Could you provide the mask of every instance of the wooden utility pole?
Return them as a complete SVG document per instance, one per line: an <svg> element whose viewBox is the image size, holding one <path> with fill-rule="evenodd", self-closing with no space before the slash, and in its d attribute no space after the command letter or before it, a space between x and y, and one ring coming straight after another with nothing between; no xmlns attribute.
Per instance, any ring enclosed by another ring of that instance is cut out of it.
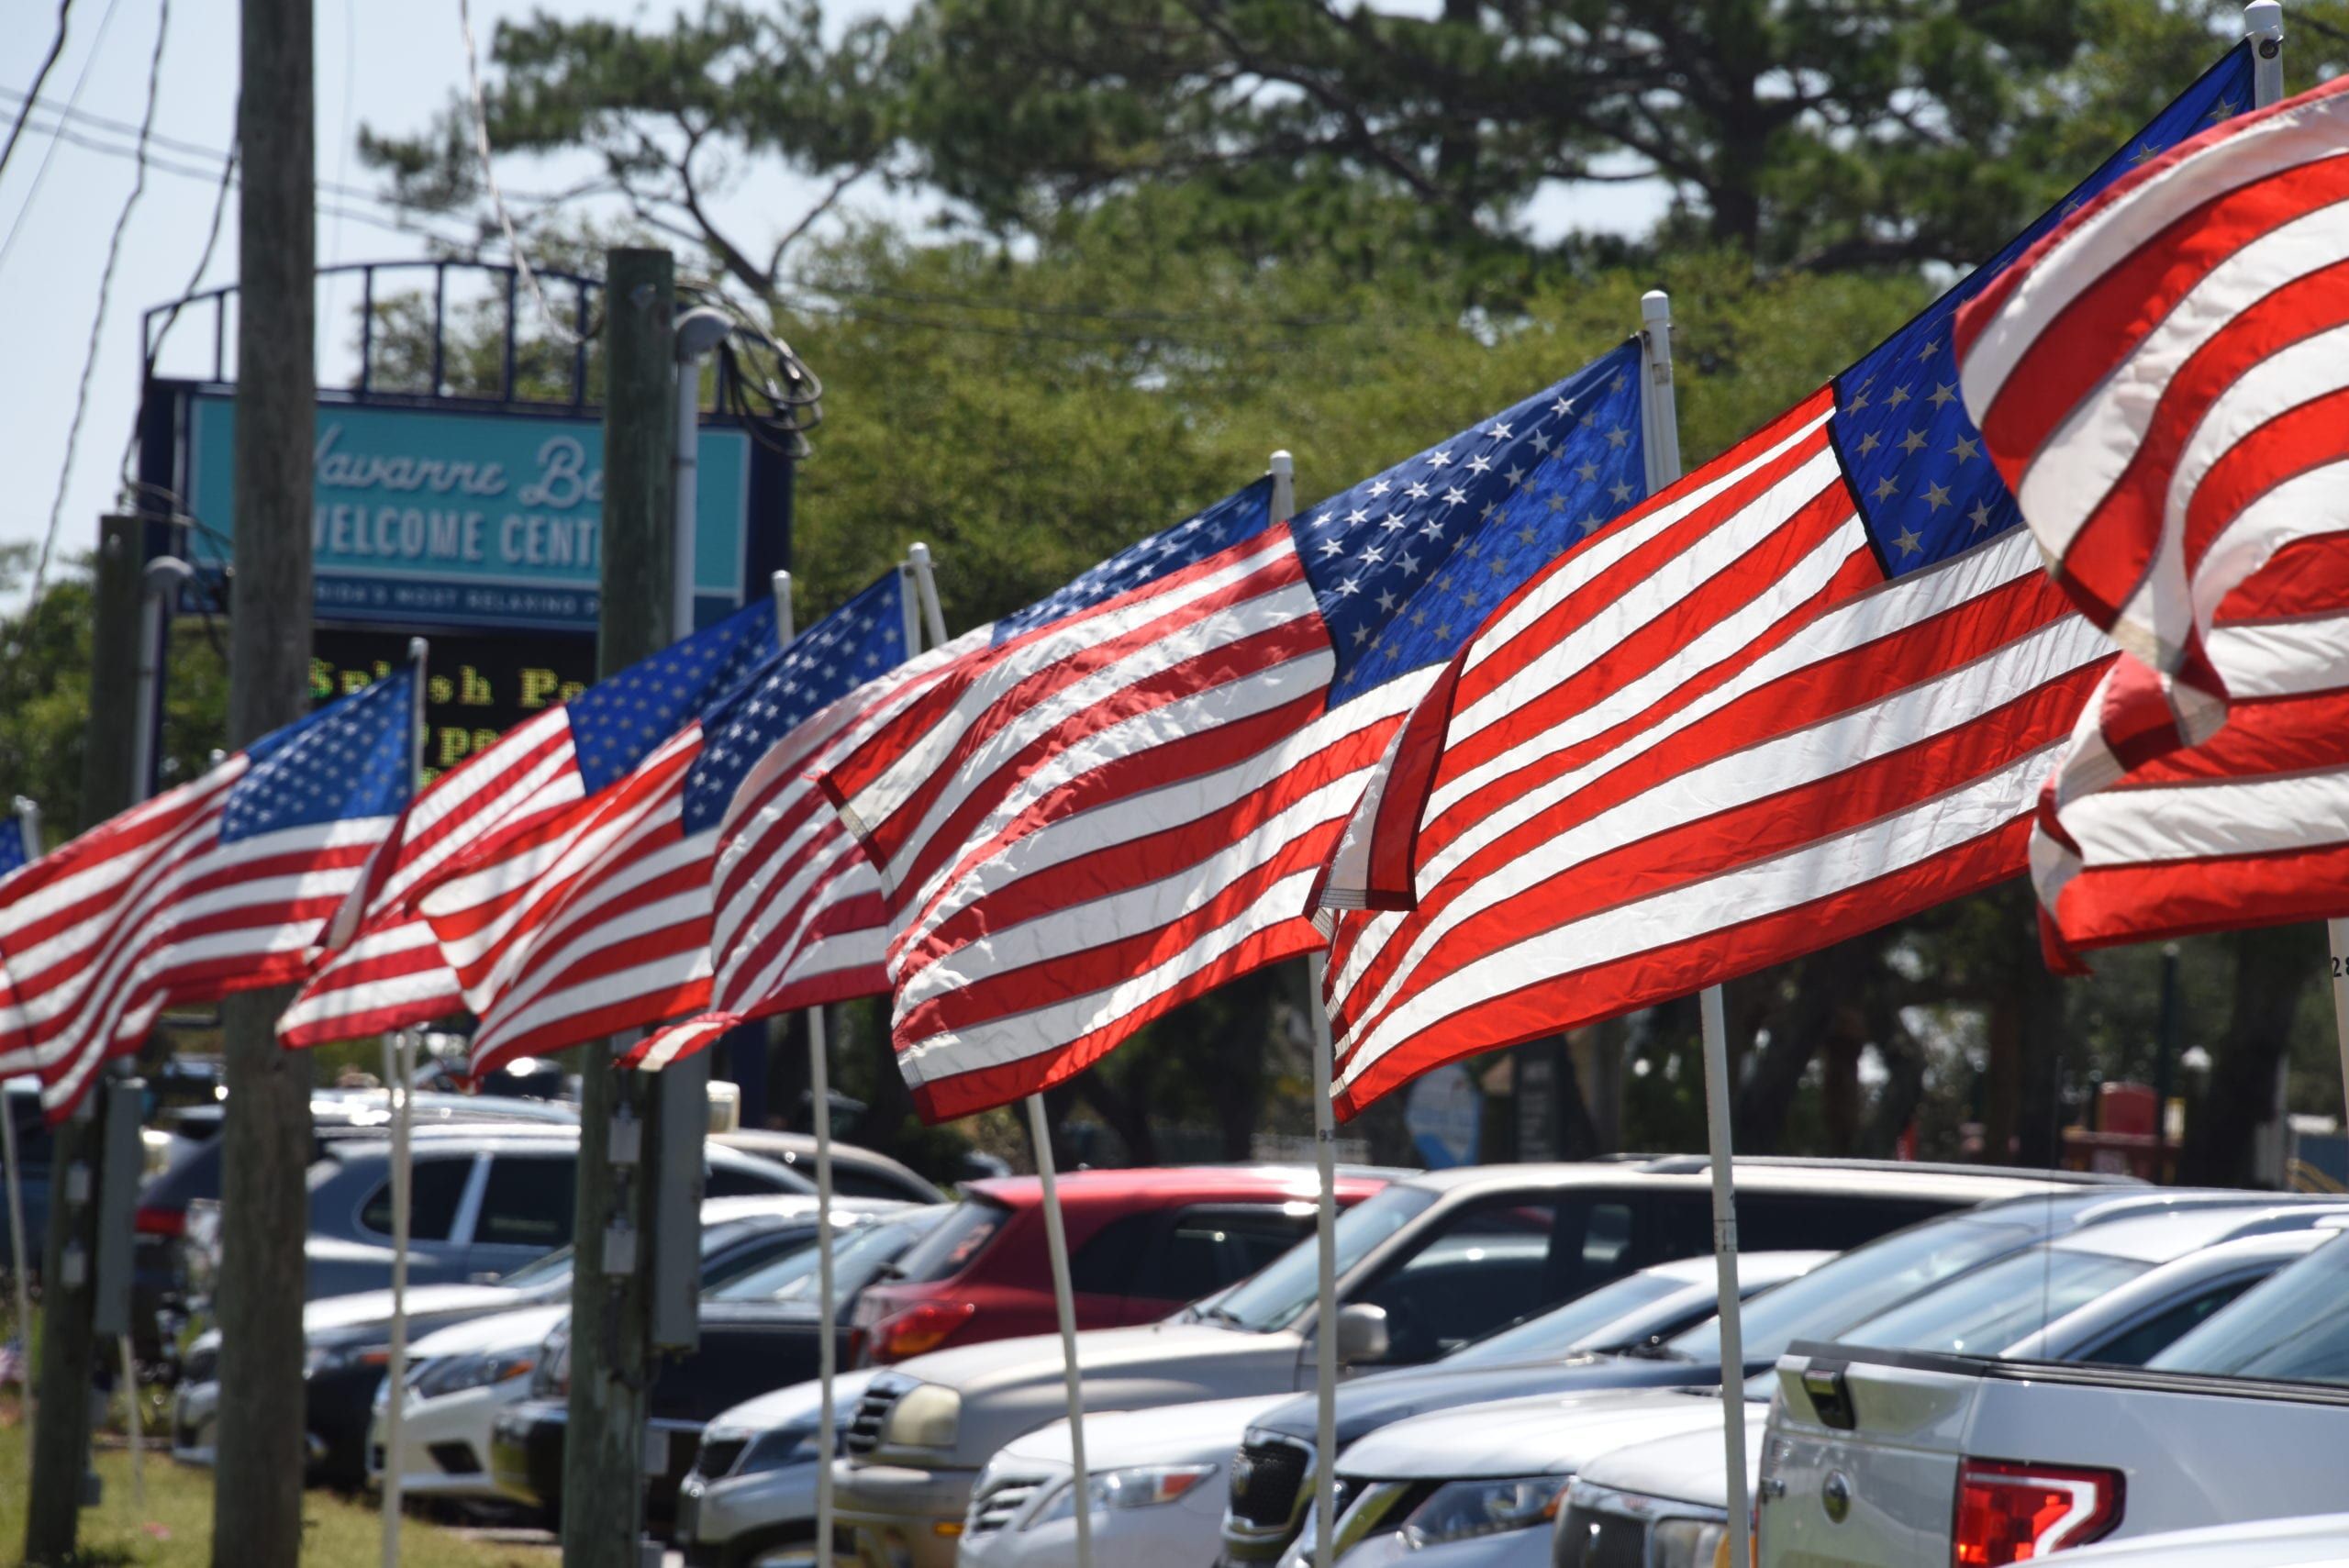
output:
<svg viewBox="0 0 2349 1568"><path fill-rule="evenodd" d="M99 1176L104 1139L98 1113L107 1096L95 1084L77 1113L57 1130L52 1153L50 1218L43 1259L43 1298L36 1403L40 1414L35 1428L24 1556L28 1563L63 1563L76 1555L79 1508L83 1504L95 1343L93 1329ZM86 819L98 822L131 806L139 796L133 775L139 715L134 697L141 597L141 524L137 517L109 517L102 520L93 604L93 649L82 799Z"/></svg>
<svg viewBox="0 0 2349 1568"><path fill-rule="evenodd" d="M660 1075L620 1071L609 1041L591 1044L584 1056L570 1346L571 1374L562 1497L563 1560L568 1568L639 1568L647 1454L646 1395L652 1371L649 1220L658 1151ZM674 439L674 265L664 250L620 249L607 253L605 483L602 514L598 675L601 679L657 652L673 639L672 460Z"/></svg>
<svg viewBox="0 0 2349 1568"><path fill-rule="evenodd" d="M311 515L315 406L313 19L311 0L241 0L239 263L228 743L239 747L306 712L312 632ZM307 1058L278 1047L273 1026L289 995L283 989L232 996L222 1006L228 1098L223 1128L222 1262L217 1306L221 1334L213 1559L260 1568L295 1568L302 1547L302 1485L306 1462L302 1317L307 1220L305 1173L312 1141Z"/></svg>

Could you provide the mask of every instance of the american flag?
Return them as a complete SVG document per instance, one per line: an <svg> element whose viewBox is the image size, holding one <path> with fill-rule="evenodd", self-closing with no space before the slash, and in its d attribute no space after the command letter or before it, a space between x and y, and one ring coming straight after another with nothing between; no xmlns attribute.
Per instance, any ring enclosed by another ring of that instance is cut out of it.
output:
<svg viewBox="0 0 2349 1568"><path fill-rule="evenodd" d="M66 1115L107 1057L134 1051L161 1007L284 983L307 973L325 929L349 892L367 879L411 796L420 666L411 664L239 751L199 779L134 807L39 860L0 889L0 956L14 995L0 1020L0 1073L38 1070L51 1118Z"/></svg>
<svg viewBox="0 0 2349 1568"><path fill-rule="evenodd" d="M997 626L992 649L965 662L827 774L826 785L878 866L893 916L894 1044L923 1114L936 1120L999 1104L1069 1077L1163 1012L1245 971L1319 947L1308 895L1375 761L1441 660L1531 571L1644 493L1637 351L1625 347L1539 394L1289 519L1275 519L1265 481L1108 561L1052 599Z"/></svg>
<svg viewBox="0 0 2349 1568"><path fill-rule="evenodd" d="M1407 846L1374 842L1357 857L1376 872L1408 871L1366 891L1399 909L1337 916L1326 987L1338 1051L1337 1104L1344 1115L1438 1064L1687 994L1980 888L2023 869L2032 798L2067 726L2110 662L2110 648L2054 590L1961 403L1950 344L1954 312L2076 204L2163 149L2250 102L2251 57L2239 48L2196 83L2060 208L1832 384L1537 576L1476 631L1413 727L1381 798L1406 801Z"/></svg>
<svg viewBox="0 0 2349 1568"><path fill-rule="evenodd" d="M306 984L278 1025L283 1044L306 1047L451 1017L467 1010L461 969L483 980L507 917L551 851L577 825L588 800L617 784L704 703L740 682L747 671L774 650L774 607L763 600L594 685L566 704L533 716L439 780L416 801L391 873L372 899L349 903L338 919L358 932ZM426 891L457 878L479 921L453 963L417 906Z"/></svg>
<svg viewBox="0 0 2349 1568"><path fill-rule="evenodd" d="M17 817L12 816L0 820L0 884L4 884L6 878L29 862L24 823Z"/></svg>
<svg viewBox="0 0 2349 1568"><path fill-rule="evenodd" d="M884 962L887 922L876 875L814 778L829 757L880 726L969 645L949 647L901 662L917 635L904 567L843 606L773 671L739 707L687 785L686 831L718 833L712 866L711 992L707 1012L649 1038L624 1056L623 1063L652 1072L705 1048L729 1029L757 1018L888 991Z"/></svg>
<svg viewBox="0 0 2349 1568"><path fill-rule="evenodd" d="M520 1056L543 1054L628 1029L647 1029L701 1011L710 1003L713 873L721 817L736 785L761 756L750 735L778 704L805 703L811 713L897 662L906 645L895 574L779 650L772 649L651 751L630 774L588 806L513 907L475 1006L482 1018L472 1046L473 1072L481 1073ZM426 895L422 907L448 948L476 941L479 905L451 907L463 890L453 883Z"/></svg>
<svg viewBox="0 0 2349 1568"><path fill-rule="evenodd" d="M2349 449L2349 82L2213 128L2144 167L2085 207L1960 314L1957 339L1965 396L2059 584L2127 653L2087 704L2043 792L2031 854L2052 957L2069 969L2086 948L2349 912L2349 518L2340 505Z"/></svg>

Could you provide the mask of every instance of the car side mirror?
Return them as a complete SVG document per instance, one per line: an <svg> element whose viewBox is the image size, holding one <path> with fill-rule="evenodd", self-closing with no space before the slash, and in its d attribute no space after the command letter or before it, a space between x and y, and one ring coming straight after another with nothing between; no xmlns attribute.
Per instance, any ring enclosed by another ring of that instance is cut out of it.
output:
<svg viewBox="0 0 2349 1568"><path fill-rule="evenodd" d="M1363 1302L1341 1307L1336 1325L1336 1358L1341 1364L1375 1363L1385 1361L1390 1352L1391 1342L1386 1308Z"/></svg>

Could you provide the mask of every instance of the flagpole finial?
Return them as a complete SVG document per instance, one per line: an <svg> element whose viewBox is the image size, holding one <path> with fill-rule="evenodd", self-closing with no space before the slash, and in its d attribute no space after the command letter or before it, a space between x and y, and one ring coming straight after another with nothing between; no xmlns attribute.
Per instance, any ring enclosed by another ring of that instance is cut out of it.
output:
<svg viewBox="0 0 2349 1568"><path fill-rule="evenodd" d="M1285 521L1294 515L1294 462L1291 453L1285 448L1271 453L1268 462L1268 472L1273 481L1272 511L1275 521Z"/></svg>
<svg viewBox="0 0 2349 1568"><path fill-rule="evenodd" d="M407 657L411 662L421 664L427 657L429 647L428 639L422 637L412 637L408 641Z"/></svg>
<svg viewBox="0 0 2349 1568"><path fill-rule="evenodd" d="M1641 297L1641 312L1643 324L1651 327L1668 326L1671 318L1670 296L1667 292L1660 289L1646 291Z"/></svg>
<svg viewBox="0 0 2349 1568"><path fill-rule="evenodd" d="M770 576L770 594L776 622L776 640L779 647L787 646L796 634L792 598L792 573L787 570L776 570Z"/></svg>

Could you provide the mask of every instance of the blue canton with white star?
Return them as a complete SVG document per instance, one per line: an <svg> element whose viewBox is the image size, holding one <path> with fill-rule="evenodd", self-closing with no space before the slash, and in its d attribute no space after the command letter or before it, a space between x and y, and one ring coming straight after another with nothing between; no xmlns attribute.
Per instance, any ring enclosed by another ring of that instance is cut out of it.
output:
<svg viewBox="0 0 2349 1568"><path fill-rule="evenodd" d="M1262 531L1271 521L1272 480L1266 475L1191 517L1146 539L1086 571L1054 594L994 623L991 640L998 645L1017 635L1085 609L1191 565Z"/></svg>
<svg viewBox="0 0 2349 1568"><path fill-rule="evenodd" d="M1543 566L1646 496L1640 382L1642 352L1635 339L1555 385L1300 514L1290 525L1338 657L1330 706L1409 671L1451 659L1497 604Z"/></svg>
<svg viewBox="0 0 2349 1568"><path fill-rule="evenodd" d="M774 745L808 718L860 685L895 667L905 658L903 573L892 571L796 639L703 713L704 747L685 780L683 827L688 836L718 826L743 779Z"/></svg>
<svg viewBox="0 0 2349 1568"><path fill-rule="evenodd" d="M22 821L15 817L0 819L0 877L4 877L27 863L29 858Z"/></svg>
<svg viewBox="0 0 2349 1568"><path fill-rule="evenodd" d="M2017 506L1981 446L1982 438L1962 405L1952 339L1955 311L2064 217L2126 172L2210 126L2243 110L2253 100L2253 62L2248 43L2236 48L2194 83L2124 149L2112 156L2066 198L1899 331L1835 380L1831 438L1879 560L1894 576L1936 563L2021 524Z"/></svg>
<svg viewBox="0 0 2349 1568"><path fill-rule="evenodd" d="M413 734L418 672L411 662L359 691L267 735L246 749L250 766L226 796L219 837L224 844L284 829L340 820L394 816L405 807L412 792L415 770Z"/></svg>
<svg viewBox="0 0 2349 1568"><path fill-rule="evenodd" d="M764 597L712 626L697 630L659 652L596 684L570 702L567 708L578 765L585 792L591 796L629 773L653 750L715 701L732 691L776 651L774 609Z"/></svg>

